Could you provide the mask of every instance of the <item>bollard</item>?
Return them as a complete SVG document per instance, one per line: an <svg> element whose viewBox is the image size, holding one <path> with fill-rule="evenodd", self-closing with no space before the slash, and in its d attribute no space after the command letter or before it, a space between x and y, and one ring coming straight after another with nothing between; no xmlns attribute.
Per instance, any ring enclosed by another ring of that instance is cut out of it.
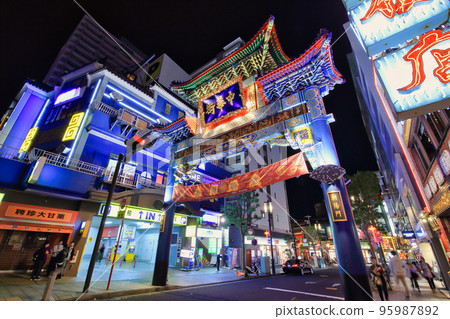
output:
<svg viewBox="0 0 450 319"><path fill-rule="evenodd" d="M120 265L121 267L123 262L125 258L125 257L124 256L121 260Z"/></svg>
<svg viewBox="0 0 450 319"><path fill-rule="evenodd" d="M137 260L137 255L134 259L134 264L133 268L135 268Z"/></svg>
<svg viewBox="0 0 450 319"><path fill-rule="evenodd" d="M48 301L50 300L50 296L53 288L54 283L58 274L60 274L62 269L58 267L50 274L50 275L48 278L46 287L44 291L44 294L42 298L42 301Z"/></svg>

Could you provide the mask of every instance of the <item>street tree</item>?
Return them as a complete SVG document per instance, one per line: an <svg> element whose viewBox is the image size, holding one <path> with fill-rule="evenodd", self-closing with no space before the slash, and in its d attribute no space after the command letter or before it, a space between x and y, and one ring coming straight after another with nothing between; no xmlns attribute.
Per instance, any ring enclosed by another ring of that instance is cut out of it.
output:
<svg viewBox="0 0 450 319"><path fill-rule="evenodd" d="M240 231L242 242L242 259L243 263L241 266L245 277L248 277L248 272L245 266L246 264L245 236L253 222L262 218L256 214L256 210L259 206L259 193L256 191L252 191L238 195L235 195L227 198L227 203L221 207L221 211L225 216L225 225L228 227L233 225L239 229Z"/></svg>
<svg viewBox="0 0 450 319"><path fill-rule="evenodd" d="M381 192L378 179L375 172L371 171L360 171L349 177L352 183L348 187L349 196L356 225L359 226L369 244L369 247L373 256L375 256L376 244L372 239L369 232L369 227L372 226L376 227L381 233L386 231L383 214L382 213L381 206L383 202L383 199L380 193Z"/></svg>

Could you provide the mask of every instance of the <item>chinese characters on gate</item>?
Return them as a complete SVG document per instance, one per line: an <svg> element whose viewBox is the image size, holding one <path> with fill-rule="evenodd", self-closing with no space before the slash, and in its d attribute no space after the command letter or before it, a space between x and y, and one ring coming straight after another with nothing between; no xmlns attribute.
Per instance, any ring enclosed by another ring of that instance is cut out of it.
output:
<svg viewBox="0 0 450 319"><path fill-rule="evenodd" d="M328 198L333 221L336 222L347 221L347 218L345 210L343 204L341 194L339 191L333 191L327 193Z"/></svg>

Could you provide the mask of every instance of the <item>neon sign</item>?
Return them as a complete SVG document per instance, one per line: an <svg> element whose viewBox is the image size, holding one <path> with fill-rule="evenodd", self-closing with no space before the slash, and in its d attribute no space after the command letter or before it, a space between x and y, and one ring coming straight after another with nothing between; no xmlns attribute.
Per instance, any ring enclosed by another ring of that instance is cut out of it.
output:
<svg viewBox="0 0 450 319"><path fill-rule="evenodd" d="M80 112L73 115L70 121L62 139L62 141L67 141L75 139L75 137L77 133L81 123L84 116L84 112Z"/></svg>
<svg viewBox="0 0 450 319"><path fill-rule="evenodd" d="M448 73L450 66L449 60L450 56L450 32L444 32L440 30L433 30L421 36L418 42L403 49L389 54L374 61L374 64L383 83L385 92L397 114L397 120L405 119L420 114L415 109L431 104L436 104L436 107L444 108L445 102L450 96L450 76ZM438 103L444 103L441 107Z"/></svg>
<svg viewBox="0 0 450 319"><path fill-rule="evenodd" d="M397 47L401 44L413 38L418 34L427 32L437 28L444 23L448 21L448 16L450 8L450 2L439 0L375 0L358 1L359 5L351 8L349 12L351 25L355 33L370 57L390 48Z"/></svg>
<svg viewBox="0 0 450 319"><path fill-rule="evenodd" d="M59 95L56 100L54 104L55 105L57 105L79 97L80 95L80 87L70 90L65 92Z"/></svg>
<svg viewBox="0 0 450 319"><path fill-rule="evenodd" d="M360 20L363 21L370 19L375 13L379 12L389 19L392 19L396 14L400 15L404 13L409 12L416 3L430 0L397 0L395 4L392 0L372 0L370 7L365 16Z"/></svg>
<svg viewBox="0 0 450 319"><path fill-rule="evenodd" d="M440 43L450 39L450 32L443 34L441 30L436 30L427 33L421 36L419 42L413 47L409 51L404 57L404 61L411 61L413 68L413 80L410 84L398 90L401 91L409 90L423 83L425 79L423 60L423 54L429 49ZM435 68L433 73L442 83L446 83L450 82L450 74L445 73L450 69L450 48L445 50L434 50L430 52L439 66Z"/></svg>

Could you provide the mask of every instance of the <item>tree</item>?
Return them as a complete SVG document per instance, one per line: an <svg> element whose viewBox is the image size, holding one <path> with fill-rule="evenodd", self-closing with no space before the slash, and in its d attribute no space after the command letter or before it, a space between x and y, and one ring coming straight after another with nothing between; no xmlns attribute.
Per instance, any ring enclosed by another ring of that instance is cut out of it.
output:
<svg viewBox="0 0 450 319"><path fill-rule="evenodd" d="M259 193L255 191L251 191L243 194L232 196L227 198L227 203L221 207L221 211L225 216L225 225L228 227L233 225L240 229L242 241L242 262L243 260L242 269L246 278L248 274L246 267L245 235L253 222L262 218L256 214L256 210L259 206Z"/></svg>
<svg viewBox="0 0 450 319"><path fill-rule="evenodd" d="M294 247L294 237L291 235L285 234L284 237L284 241L287 243L288 247L289 248L285 249L284 253L290 257L288 258L294 258L295 254L295 251L293 250L297 249Z"/></svg>
<svg viewBox="0 0 450 319"><path fill-rule="evenodd" d="M348 190L356 225L358 225L363 232L368 241L372 256L376 256L375 254L376 246L371 237L368 229L371 225L375 227L380 231L385 232L385 225L379 221L384 220L380 207L383 203L383 199L380 194L379 182L375 172L371 171L361 171L349 177L352 182L349 186Z"/></svg>

